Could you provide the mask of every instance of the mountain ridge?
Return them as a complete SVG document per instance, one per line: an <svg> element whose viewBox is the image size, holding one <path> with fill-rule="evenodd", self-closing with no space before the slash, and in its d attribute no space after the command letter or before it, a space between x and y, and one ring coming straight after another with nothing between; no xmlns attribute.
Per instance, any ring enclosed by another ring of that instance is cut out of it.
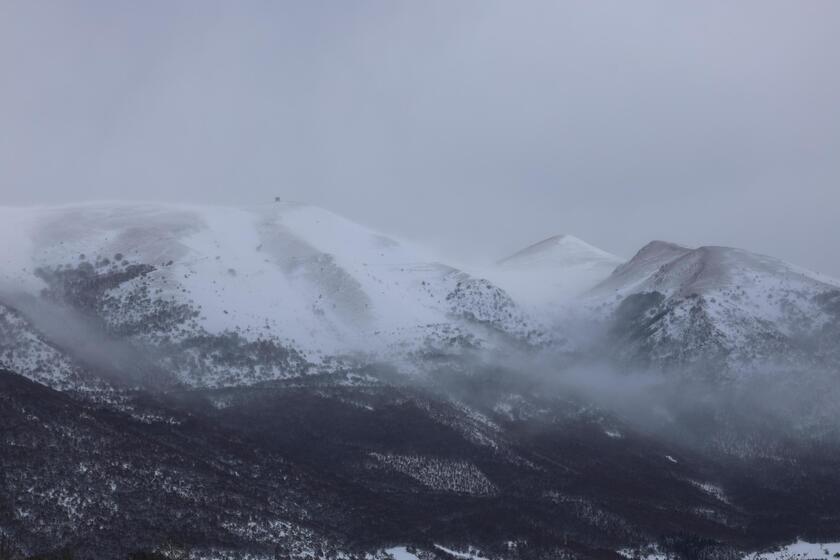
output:
<svg viewBox="0 0 840 560"><path fill-rule="evenodd" d="M517 266L474 271L443 264L421 251L326 211L304 205L279 203L250 210L176 205L87 205L22 211L0 210L0 233L21 241L0 246L0 414L7 429L0 441L0 537L11 535L26 553L49 553L65 546L100 557L121 558L136 549L158 551L174 538L185 539L201 558L393 559L389 551L416 547L418 558L441 557L440 550L468 550L492 559L612 558L617 550L665 550L679 559L734 560L742 553L809 532L835 539L840 468L840 383L840 291L835 283L782 261L736 249L651 242L624 264L571 236L550 238L525 249ZM561 291L563 278L576 281L580 296ZM503 273L519 275L526 298Z"/></svg>
<svg viewBox="0 0 840 560"><path fill-rule="evenodd" d="M730 247L704 246L693 249L663 242L653 242L640 250L636 256L585 295L591 305L621 317L611 330L619 336L623 356L646 356L643 362L654 362L672 367L693 363L706 368L730 371L768 367L773 362L789 367L796 363L818 366L822 355L834 354L824 329L835 330L836 318L827 303L840 286L839 282L774 258ZM801 344L803 340L821 341L818 348Z"/></svg>
<svg viewBox="0 0 840 560"><path fill-rule="evenodd" d="M524 260L528 257L551 257L553 253L560 253L558 256L563 264L574 264L574 256L586 261L600 258L618 263L623 262L620 258L589 244L577 237L569 234L559 234L547 238L526 247L496 262L500 265L514 265Z"/></svg>
<svg viewBox="0 0 840 560"><path fill-rule="evenodd" d="M0 268L6 284L27 295L95 317L103 330L145 348L156 349L164 368L177 371L180 378L189 383L235 382L235 377L265 379L333 368L336 359L405 360L415 354L461 346L476 348L510 343L539 343L540 329L501 289L483 279L431 259L427 253L314 206L280 203L249 209L180 205L95 203L52 208L0 210L24 242L0 247ZM233 352L226 363L218 362L219 354L208 350L212 341ZM250 357L253 352L265 352L276 360L272 365Z"/></svg>

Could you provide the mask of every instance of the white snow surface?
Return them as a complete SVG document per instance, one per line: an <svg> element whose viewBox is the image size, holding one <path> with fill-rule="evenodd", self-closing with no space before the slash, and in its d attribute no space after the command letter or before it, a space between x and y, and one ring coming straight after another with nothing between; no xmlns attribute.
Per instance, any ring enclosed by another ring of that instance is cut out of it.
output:
<svg viewBox="0 0 840 560"><path fill-rule="evenodd" d="M768 552L755 552L744 556L744 560L802 560L817 559L821 558L826 559L833 559L835 554L840 554L840 543L811 543L799 540L797 542L787 545L776 551Z"/></svg>
<svg viewBox="0 0 840 560"><path fill-rule="evenodd" d="M796 266L775 258L735 248L715 246L705 246L693 249L655 240L641 249L633 259L616 269L614 273L592 290L593 294L604 296L658 291L668 296L676 295L680 296L712 294L736 286L746 290L765 291L776 288L792 291L826 287L840 287L840 281Z"/></svg>
<svg viewBox="0 0 840 560"><path fill-rule="evenodd" d="M539 242L503 259L496 264L481 271L483 275L504 289L519 303L533 309L539 309L564 303L588 290L606 278L620 265L624 262L621 258L593 246L571 235L558 235Z"/></svg>
<svg viewBox="0 0 840 560"><path fill-rule="evenodd" d="M775 258L729 247L706 246L693 249L656 240L642 248L631 260L617 268L611 275L581 298L577 304L593 316L609 317L623 299L630 295L657 292L666 298L658 309L668 311L658 319L650 337L654 344L663 341L681 341L683 349L689 349L694 342L701 345L713 341L729 353L729 359L736 368L741 364L759 364L779 357L772 355L772 350L786 341L808 338L836 319L826 313L819 299L840 288L840 281L804 269ZM709 326L705 337L692 341L701 325Z"/></svg>
<svg viewBox="0 0 840 560"><path fill-rule="evenodd" d="M388 554L395 560L420 560L416 555L408 551L406 547L393 547L384 551Z"/></svg>
<svg viewBox="0 0 840 560"><path fill-rule="evenodd" d="M210 334L236 330L248 338L267 333L290 343L316 364L319 357L359 352L386 353L419 343L436 326L461 329L477 336L453 314L519 332L529 331L526 316L498 307L504 293L455 268L441 264L422 249L388 237L322 209L308 205L281 202L254 208L241 208L145 203L113 203L105 202L54 207L0 208L0 292L39 292L45 285L32 273L36 268L72 265L122 255L125 262L149 264L160 267L148 276L155 297L189 303L200 309L200 324ZM456 301L446 299L462 282L465 287Z"/></svg>

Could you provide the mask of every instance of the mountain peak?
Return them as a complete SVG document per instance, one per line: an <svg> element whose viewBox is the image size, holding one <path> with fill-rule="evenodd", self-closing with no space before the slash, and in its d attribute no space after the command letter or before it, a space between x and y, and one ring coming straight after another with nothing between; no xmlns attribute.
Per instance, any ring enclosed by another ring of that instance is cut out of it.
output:
<svg viewBox="0 0 840 560"><path fill-rule="evenodd" d="M593 293L620 293L627 294L642 291L659 291L663 293L681 295L706 293L713 290L734 289L742 291L756 284L777 284L787 290L795 286L835 286L837 281L797 267L778 259L740 249L714 245L691 248L664 241L652 241L640 249L631 260L617 268L607 279L594 289Z"/></svg>
<svg viewBox="0 0 840 560"><path fill-rule="evenodd" d="M550 237L527 247L497 262L496 266L482 273L508 292L516 301L532 308L545 310L549 305L564 302L582 293L608 276L623 261L619 257L597 248L572 235L565 234Z"/></svg>
<svg viewBox="0 0 840 560"><path fill-rule="evenodd" d="M647 259L656 256L660 256L664 254L683 254L690 251L692 249L672 242L660 240L653 240L642 247L628 263L638 259Z"/></svg>
<svg viewBox="0 0 840 560"><path fill-rule="evenodd" d="M622 262L620 258L596 247L572 235L566 234L560 234L548 238L531 245L499 261L498 264L502 266L569 266L592 262L611 262L616 266Z"/></svg>
<svg viewBox="0 0 840 560"><path fill-rule="evenodd" d="M595 288L595 291L611 291L640 281L648 277L663 265L692 252L692 249L670 242L658 240L654 240L644 246L628 261L615 268L611 275Z"/></svg>

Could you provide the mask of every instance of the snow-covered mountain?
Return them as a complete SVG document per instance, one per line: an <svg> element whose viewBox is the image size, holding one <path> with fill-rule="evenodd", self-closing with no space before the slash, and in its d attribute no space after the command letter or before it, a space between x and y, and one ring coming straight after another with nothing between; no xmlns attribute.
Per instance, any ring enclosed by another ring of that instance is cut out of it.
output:
<svg viewBox="0 0 840 560"><path fill-rule="evenodd" d="M475 274L439 263L427 253L321 209L287 202L246 209L174 205L102 203L0 212L0 426L0 505L0 536L28 554L76 549L82 557L124 558L132 551L160 551L184 537L198 558L395 558L395 551L423 558L481 549L481 558L602 558L609 549L639 556L649 542L682 558L735 558L745 546L770 545L814 529L836 536L840 490L840 443L839 427L840 283L771 258L725 247L689 248L653 241L627 263L570 236L550 238ZM677 369L687 375L622 375L637 364ZM740 376L741 385L719 383L721 375L775 369L797 375ZM611 355L621 366L614 371L603 362Z"/></svg>
<svg viewBox="0 0 840 560"><path fill-rule="evenodd" d="M643 248L634 257L587 294L588 305L613 314L616 320L612 332L626 356L665 366L697 364L711 371L719 369L740 370L762 367L798 367L837 363L836 337L840 332L840 282L773 258L734 248L710 246L693 249L655 240Z"/></svg>
<svg viewBox="0 0 840 560"><path fill-rule="evenodd" d="M484 271L485 275L511 295L516 302L535 310L566 302L588 290L610 275L614 269L622 263L622 259L570 235L558 235L531 245L501 260L494 266Z"/></svg>
<svg viewBox="0 0 840 560"><path fill-rule="evenodd" d="M317 207L280 202L263 207L235 208L153 204L99 203L57 207L0 209L0 232L8 241L0 249L0 365L57 388L96 386L94 377L138 383L148 380L204 386L231 386L343 369L349 365L387 360L411 371L425 358L436 359L478 349L543 346L570 340L581 353L614 354L622 361L669 367L692 365L711 372L840 363L840 283L772 258L726 247L688 248L655 240L626 262L571 236L553 236L474 274L438 262L422 249L391 238ZM592 324L608 325L606 342L593 334ZM549 337L545 324L556 330Z"/></svg>
<svg viewBox="0 0 840 560"><path fill-rule="evenodd" d="M536 328L503 291L489 282L437 262L420 249L404 244L317 207L288 203L248 209L149 204L99 203L61 207L0 210L3 238L16 240L0 246L0 288L7 301L40 294L87 316L97 316L106 335L126 338L147 348L155 363L190 383L220 384L276 378L327 367L339 357L360 354L385 359L455 345L486 346L498 337L526 341L536 335Z"/></svg>

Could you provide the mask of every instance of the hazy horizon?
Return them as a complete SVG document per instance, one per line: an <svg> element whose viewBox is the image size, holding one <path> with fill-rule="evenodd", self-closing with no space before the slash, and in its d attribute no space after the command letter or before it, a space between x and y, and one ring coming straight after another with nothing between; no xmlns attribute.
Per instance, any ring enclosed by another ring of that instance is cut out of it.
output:
<svg viewBox="0 0 840 560"><path fill-rule="evenodd" d="M840 202L840 38L835 29L840 3L712 2L689 6L660 2L626 4L465 2L227 3L218 2L162 4L93 1L57 4L7 3L0 7L0 67L6 80L0 92L0 205L54 204L106 199L241 205L268 203L276 197L320 206L383 232L421 243L463 262L497 259L555 234L570 234L626 259L653 238L692 246L724 244L774 256L839 278Z"/></svg>

